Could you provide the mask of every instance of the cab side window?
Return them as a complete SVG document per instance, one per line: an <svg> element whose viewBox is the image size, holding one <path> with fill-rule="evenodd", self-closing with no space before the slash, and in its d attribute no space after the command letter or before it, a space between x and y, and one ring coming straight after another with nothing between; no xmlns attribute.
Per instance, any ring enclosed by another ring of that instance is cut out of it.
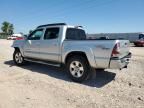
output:
<svg viewBox="0 0 144 108"><path fill-rule="evenodd" d="M57 27L53 28L47 28L45 32L44 38L45 40L54 39L58 38L59 34L59 28Z"/></svg>
<svg viewBox="0 0 144 108"><path fill-rule="evenodd" d="M68 28L66 34L66 39L71 40L86 40L86 35L84 30L73 28Z"/></svg>
<svg viewBox="0 0 144 108"><path fill-rule="evenodd" d="M28 40L40 40L40 39L43 35L44 32L43 29L39 29L34 31L29 35Z"/></svg>

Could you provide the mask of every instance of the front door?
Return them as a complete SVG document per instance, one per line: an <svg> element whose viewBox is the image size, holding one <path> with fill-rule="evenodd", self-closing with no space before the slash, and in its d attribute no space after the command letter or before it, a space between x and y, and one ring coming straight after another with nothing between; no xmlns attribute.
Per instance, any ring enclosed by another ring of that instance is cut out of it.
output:
<svg viewBox="0 0 144 108"><path fill-rule="evenodd" d="M24 55L25 57L36 58L40 58L39 52L40 50L40 40L44 33L44 30L42 29L38 29L34 31L28 36L28 37L24 46Z"/></svg>

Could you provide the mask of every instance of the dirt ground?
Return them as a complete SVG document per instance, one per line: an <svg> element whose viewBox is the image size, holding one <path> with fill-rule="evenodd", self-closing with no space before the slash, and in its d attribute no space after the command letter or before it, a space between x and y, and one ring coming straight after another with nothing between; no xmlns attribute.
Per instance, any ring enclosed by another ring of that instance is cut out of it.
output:
<svg viewBox="0 0 144 108"><path fill-rule="evenodd" d="M12 41L4 40L0 40L0 108L144 108L144 47L131 47L131 51L133 55L130 63L127 69L119 70L106 70L102 72L97 71L96 78L86 81L80 84L71 81L67 76L66 72L59 68L33 63L28 64L22 67L15 66L12 60L13 48L11 48Z"/></svg>

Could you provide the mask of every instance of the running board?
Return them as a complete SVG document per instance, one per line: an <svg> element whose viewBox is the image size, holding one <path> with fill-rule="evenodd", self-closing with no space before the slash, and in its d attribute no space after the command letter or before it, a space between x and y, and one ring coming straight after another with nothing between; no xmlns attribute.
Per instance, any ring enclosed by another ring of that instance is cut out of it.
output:
<svg viewBox="0 0 144 108"><path fill-rule="evenodd" d="M31 62L38 63L42 64L47 65L58 67L62 66L61 65L57 63L51 63L44 61L37 60L25 58L24 60Z"/></svg>

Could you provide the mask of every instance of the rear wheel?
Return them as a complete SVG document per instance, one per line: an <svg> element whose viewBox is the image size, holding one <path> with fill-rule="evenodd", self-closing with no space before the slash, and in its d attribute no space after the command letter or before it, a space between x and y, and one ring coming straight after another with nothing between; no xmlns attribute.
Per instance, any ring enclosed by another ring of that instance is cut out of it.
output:
<svg viewBox="0 0 144 108"><path fill-rule="evenodd" d="M90 67L88 62L86 58L77 56L72 56L67 62L67 68L69 75L72 80L77 82L81 82L87 79L89 75L90 71L89 73L90 69Z"/></svg>
<svg viewBox="0 0 144 108"><path fill-rule="evenodd" d="M24 64L25 60L24 62L24 58L19 50L15 50L13 55L13 59L16 65L20 66Z"/></svg>

